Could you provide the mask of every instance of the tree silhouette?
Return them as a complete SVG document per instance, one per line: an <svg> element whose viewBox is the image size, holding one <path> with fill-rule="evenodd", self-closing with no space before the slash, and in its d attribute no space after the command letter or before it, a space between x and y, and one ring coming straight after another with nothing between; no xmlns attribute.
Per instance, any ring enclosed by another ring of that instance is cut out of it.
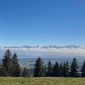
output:
<svg viewBox="0 0 85 85"><path fill-rule="evenodd" d="M11 71L12 63L11 53L9 49L5 52L4 59L2 61L2 65L1 69L3 72L4 76L11 76L12 70Z"/></svg>
<svg viewBox="0 0 85 85"><path fill-rule="evenodd" d="M69 77L70 75L70 67L68 62L66 62L65 64L64 62L63 69L63 76L65 77Z"/></svg>
<svg viewBox="0 0 85 85"><path fill-rule="evenodd" d="M85 60L82 66L81 73L82 78L83 77L85 77Z"/></svg>
<svg viewBox="0 0 85 85"><path fill-rule="evenodd" d="M13 62L12 68L13 74L12 72L12 76L17 77L21 76L20 66L19 65L17 57L17 56L16 52L13 56L12 62Z"/></svg>
<svg viewBox="0 0 85 85"><path fill-rule="evenodd" d="M52 66L50 60L48 63L47 73L46 74L47 77L51 77L52 75Z"/></svg>
<svg viewBox="0 0 85 85"><path fill-rule="evenodd" d="M40 57L36 60L34 71L34 77L41 77L45 76L45 69L43 65L43 62Z"/></svg>
<svg viewBox="0 0 85 85"><path fill-rule="evenodd" d="M58 77L59 75L59 66L58 62L56 62L53 69L53 73L52 71L54 77Z"/></svg>
<svg viewBox="0 0 85 85"><path fill-rule="evenodd" d="M73 58L73 60L71 66L71 76L73 77L77 77L78 67L76 58Z"/></svg>
<svg viewBox="0 0 85 85"><path fill-rule="evenodd" d="M22 73L22 77L29 77L29 73L27 67L26 69L26 65L25 68L24 68Z"/></svg>

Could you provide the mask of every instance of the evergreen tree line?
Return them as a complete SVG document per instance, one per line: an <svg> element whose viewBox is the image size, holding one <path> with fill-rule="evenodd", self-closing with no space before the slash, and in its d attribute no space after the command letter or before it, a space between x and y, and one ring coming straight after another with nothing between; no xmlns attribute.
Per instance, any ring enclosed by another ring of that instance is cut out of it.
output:
<svg viewBox="0 0 85 85"><path fill-rule="evenodd" d="M79 72L79 66L78 66L76 58L73 58L73 60L71 64L71 66L68 62L68 61L63 64L59 64L57 61L54 66L52 65L51 61L48 62L48 66L45 66L41 58L40 57L36 60L34 68L34 75L33 73L34 77L80 77L78 76L83 77L85 77L85 60L84 62L81 69L81 72ZM0 69L0 76L9 77L22 77L20 76L24 77L28 77L30 76L27 68L25 66L23 70L21 70L17 57L17 54L15 53L12 55L9 49L5 52L4 58L2 59L2 63Z"/></svg>
<svg viewBox="0 0 85 85"><path fill-rule="evenodd" d="M34 70L34 77L85 77L85 60L82 66L81 72L79 72L79 66L78 66L76 58L73 58L73 60L71 64L71 66L68 62L68 61L63 64L58 65L60 64L58 63L57 61L53 67L50 60L48 63L47 69L46 67L43 63L42 59L39 57L36 61L36 62Z"/></svg>
<svg viewBox="0 0 85 85"><path fill-rule="evenodd" d="M29 76L28 69L25 67L22 72L20 66L18 62L17 55L15 52L14 55L11 55L11 53L9 49L5 52L4 59L2 59L2 63L0 69L0 76L9 77L21 77L19 76L25 77Z"/></svg>

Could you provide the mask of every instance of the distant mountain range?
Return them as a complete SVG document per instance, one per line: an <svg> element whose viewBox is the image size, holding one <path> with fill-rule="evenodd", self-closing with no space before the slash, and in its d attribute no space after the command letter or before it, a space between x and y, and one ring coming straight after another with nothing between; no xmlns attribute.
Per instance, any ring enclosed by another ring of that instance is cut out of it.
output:
<svg viewBox="0 0 85 85"><path fill-rule="evenodd" d="M45 46L9 46L11 47L7 46L1 47L0 48L57 48L55 49L64 48L78 48L85 49L85 46L79 46L73 45L61 46L52 45L49 45Z"/></svg>
<svg viewBox="0 0 85 85"><path fill-rule="evenodd" d="M11 47L8 46L0 47L0 58L2 58L6 50L9 49L11 50L12 54L16 52L18 54L19 58L27 58L42 57L46 57L44 58L49 57L49 58L52 57L70 57L74 56L72 57L79 56L85 56L85 46L78 46L74 45L60 46L52 45L48 45L46 46L9 46Z"/></svg>

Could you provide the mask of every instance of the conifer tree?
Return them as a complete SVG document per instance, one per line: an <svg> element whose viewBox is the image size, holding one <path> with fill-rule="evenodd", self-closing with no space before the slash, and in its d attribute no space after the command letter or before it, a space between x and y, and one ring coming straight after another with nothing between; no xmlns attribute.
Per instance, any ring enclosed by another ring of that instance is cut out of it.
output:
<svg viewBox="0 0 85 85"><path fill-rule="evenodd" d="M43 77L43 72L44 74L43 67L43 62L40 57L36 60L34 71L34 77Z"/></svg>
<svg viewBox="0 0 85 85"><path fill-rule="evenodd" d="M69 74L70 70L69 63L67 61L65 64L64 62L63 69L63 76L65 77L69 77L70 76L70 72Z"/></svg>
<svg viewBox="0 0 85 85"><path fill-rule="evenodd" d="M0 71L0 76L5 77L9 76L8 72L6 70L2 64Z"/></svg>
<svg viewBox="0 0 85 85"><path fill-rule="evenodd" d="M63 68L62 63L59 68L59 77L63 77Z"/></svg>
<svg viewBox="0 0 85 85"><path fill-rule="evenodd" d="M85 60L82 66L81 73L82 78L83 77L85 77Z"/></svg>
<svg viewBox="0 0 85 85"><path fill-rule="evenodd" d="M76 58L73 58L73 60L71 66L71 77L77 77L78 67Z"/></svg>
<svg viewBox="0 0 85 85"><path fill-rule="evenodd" d="M11 53L9 49L5 52L4 59L3 58L2 63L1 72L2 72L4 76L11 76L12 70L11 71L12 63Z"/></svg>
<svg viewBox="0 0 85 85"><path fill-rule="evenodd" d="M51 77L52 75L52 68L51 61L50 62L49 60L48 65L46 76L48 77Z"/></svg>
<svg viewBox="0 0 85 85"><path fill-rule="evenodd" d="M45 77L46 75L46 66L44 64L42 67L42 72L40 73L42 73L41 77Z"/></svg>
<svg viewBox="0 0 85 85"><path fill-rule="evenodd" d="M53 73L52 71L54 77L59 77L59 66L58 62L56 62L53 69Z"/></svg>
<svg viewBox="0 0 85 85"><path fill-rule="evenodd" d="M19 77L21 74L20 68L17 57L17 56L16 52L13 56L12 63L13 61L12 68L12 73L13 71L12 76L17 77Z"/></svg>
<svg viewBox="0 0 85 85"><path fill-rule="evenodd" d="M24 68L22 73L22 77L29 77L29 73L27 67L26 69L26 65L25 68Z"/></svg>

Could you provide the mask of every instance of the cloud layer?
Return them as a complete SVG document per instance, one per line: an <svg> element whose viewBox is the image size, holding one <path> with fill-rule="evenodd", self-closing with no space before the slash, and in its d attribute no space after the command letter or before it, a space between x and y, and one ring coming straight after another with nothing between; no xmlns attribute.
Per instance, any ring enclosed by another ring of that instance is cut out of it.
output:
<svg viewBox="0 0 85 85"><path fill-rule="evenodd" d="M1 47L0 50L0 55L3 56L5 51L9 48L11 50L12 54L16 52L18 54L19 58L24 57L22 58L27 57L27 58L32 57L40 57L38 56L42 57L40 56L45 57L60 57L69 56L67 57L72 56L85 56L85 46L80 46L76 47L72 46L74 47L70 46L69 48L69 46L65 47L67 46L61 47L56 46L58 47L43 47L39 46L37 47Z"/></svg>

